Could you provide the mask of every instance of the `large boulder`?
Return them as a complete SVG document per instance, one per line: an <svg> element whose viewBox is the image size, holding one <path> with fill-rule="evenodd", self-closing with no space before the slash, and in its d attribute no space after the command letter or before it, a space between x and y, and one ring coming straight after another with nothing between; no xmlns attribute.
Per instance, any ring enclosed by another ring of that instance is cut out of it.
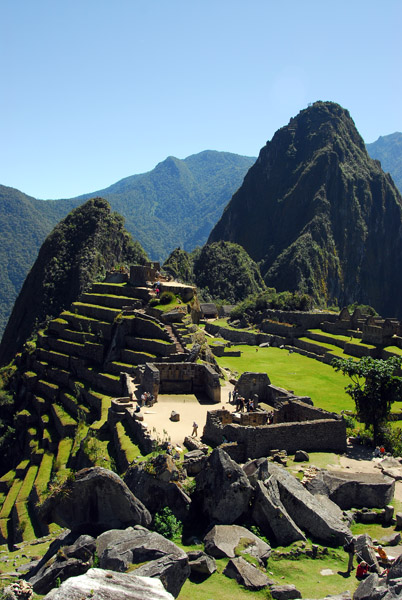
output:
<svg viewBox="0 0 402 600"><path fill-rule="evenodd" d="M133 600L173 600L173 596L164 589L162 582L158 580L131 574L119 573L97 569L91 569L84 575L73 577L62 583L60 587L53 590L45 596L44 600L80 600L88 598L102 598L102 600Z"/></svg>
<svg viewBox="0 0 402 600"><path fill-rule="evenodd" d="M274 583L264 573L249 563L243 557L239 557L230 560L223 572L226 576L234 579L248 590L256 591L265 588L271 583Z"/></svg>
<svg viewBox="0 0 402 600"><path fill-rule="evenodd" d="M270 591L271 595L274 600L286 600L299 599L302 597L300 591L293 585L285 584L283 585L274 585L270 586Z"/></svg>
<svg viewBox="0 0 402 600"><path fill-rule="evenodd" d="M283 468L271 463L269 468L271 475L277 483L281 501L289 515L300 529L311 536L316 540L325 545L336 546L342 545L345 541L351 537L351 533L348 527L339 517L338 507L334 507L331 511L331 504L327 501L325 506L301 484L301 482Z"/></svg>
<svg viewBox="0 0 402 600"><path fill-rule="evenodd" d="M100 535L97 539L97 553L101 568L122 572L128 569L130 565L146 563L136 569L136 575L160 578L167 590L176 597L179 593L182 586L190 573L187 554L172 542L155 532L151 532L140 526L123 530L111 530Z"/></svg>
<svg viewBox="0 0 402 600"><path fill-rule="evenodd" d="M220 448L216 448L209 457L205 468L195 477L197 494L203 512L212 522L223 524L231 524L247 511L253 489L241 467L229 457L227 453Z"/></svg>
<svg viewBox="0 0 402 600"><path fill-rule="evenodd" d="M124 481L130 490L140 501L144 503L152 514L161 511L164 507L168 506L176 517L183 521L187 516L191 500L190 498L176 482L168 480L162 474L158 478L158 472L152 475L144 464L140 464L131 467L127 470Z"/></svg>
<svg viewBox="0 0 402 600"><path fill-rule="evenodd" d="M233 558L239 553L243 552L253 556L258 560L260 564L266 564L271 552L270 546L250 531L244 527L233 525L215 525L204 537L204 545L206 553L217 558L225 558L223 557Z"/></svg>
<svg viewBox="0 0 402 600"><path fill-rule="evenodd" d="M366 562L370 567L370 571L380 574L382 570L379 564L377 559L376 554L373 548L373 542L371 538L368 534L363 534L355 537L355 549L356 555L359 560L359 562L362 561Z"/></svg>
<svg viewBox="0 0 402 600"><path fill-rule="evenodd" d="M278 545L285 546L299 540L306 540L304 534L289 515L281 501L277 481L272 478L263 483L257 480L255 498L252 507L252 511L251 515L253 520L269 540Z"/></svg>
<svg viewBox="0 0 402 600"><path fill-rule="evenodd" d="M32 576L27 577L36 594L44 594L48 592L55 586L57 581L64 581L70 577L80 575L84 573L92 566L96 543L93 537L86 535L82 535L72 543L61 547L53 553L52 557L46 559ZM65 540L70 541L67 535Z"/></svg>
<svg viewBox="0 0 402 600"><path fill-rule="evenodd" d="M196 550L187 552L188 559L191 572L191 575L200 576L204 577L212 575L216 570L216 564L215 559L204 552L200 550Z"/></svg>
<svg viewBox="0 0 402 600"><path fill-rule="evenodd" d="M120 528L138 524L146 526L151 523L151 515L145 506L132 493L120 477L111 471L100 467L94 467L77 472L73 478L66 481L58 492L48 497L41 506L39 511L42 519L46 522L54 522L73 531L95 535L113 528Z"/></svg>
<svg viewBox="0 0 402 600"><path fill-rule="evenodd" d="M385 595L386 591L386 586L385 581L380 579L376 573L371 573L366 579L362 580L353 595L353 600L379 600Z"/></svg>
<svg viewBox="0 0 402 600"><path fill-rule="evenodd" d="M322 470L306 486L309 491L314 494L325 494L334 502L340 506L343 510L347 510L351 508L368 507L374 507L379 508L384 507L390 502L394 495L395 483L391 477L387 477L380 473L351 473L344 471L328 471Z"/></svg>

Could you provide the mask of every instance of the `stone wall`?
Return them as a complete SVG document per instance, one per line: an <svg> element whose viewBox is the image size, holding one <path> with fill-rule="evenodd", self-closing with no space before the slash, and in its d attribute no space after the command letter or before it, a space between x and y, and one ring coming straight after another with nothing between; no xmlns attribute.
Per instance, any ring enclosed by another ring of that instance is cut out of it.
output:
<svg viewBox="0 0 402 600"><path fill-rule="evenodd" d="M271 383L267 373L244 372L240 377L235 387L241 396L247 399L252 398L254 394L257 394L260 402L268 402L269 398L269 392L268 387Z"/></svg>
<svg viewBox="0 0 402 600"><path fill-rule="evenodd" d="M127 348L133 350L143 350L141 351L161 356L168 356L175 352L176 348L175 344L172 342L165 342L165 340L150 339L144 338L139 338L130 336L126 336L125 340Z"/></svg>
<svg viewBox="0 0 402 600"><path fill-rule="evenodd" d="M212 368L207 365L192 363L185 363L160 363L146 364L145 368L141 376L141 384L144 389L151 392L157 398L158 394L192 394L203 393L207 395L213 403L219 403L221 399L220 394L221 391L219 377ZM158 382L156 370L160 373Z"/></svg>
<svg viewBox="0 0 402 600"><path fill-rule="evenodd" d="M248 427L226 422L227 418L222 424L221 416L223 411L209 411L207 415L207 419L203 435L203 441L213 446L220 445L223 441L236 442L243 450L243 460L265 456L269 455L270 450L278 449L285 450L290 454L294 454L299 449L310 452L315 451L346 452L346 425L343 419L323 419L303 422L274 424L257 427Z"/></svg>
<svg viewBox="0 0 402 600"><path fill-rule="evenodd" d="M289 324L278 323L273 321L268 320L264 320L261 325L262 331L269 334L282 336L283 337L292 339L298 335L302 335L305 330L299 326L293 326Z"/></svg>
<svg viewBox="0 0 402 600"><path fill-rule="evenodd" d="M277 408L274 414L274 424L294 422L301 422L317 420L327 420L328 418L332 418L336 420L341 420L341 417L334 413L330 413L324 410L299 401L294 401L290 400L285 402L281 406Z"/></svg>
<svg viewBox="0 0 402 600"><path fill-rule="evenodd" d="M331 322L336 322L339 316L333 313L316 312L286 311L267 309L263 314L263 318L276 320L280 323L289 323L300 327L305 330L318 328L324 321Z"/></svg>
<svg viewBox="0 0 402 600"><path fill-rule="evenodd" d="M229 329L210 323L206 323L205 331L215 336L219 336L235 344L242 343L250 345L259 345L263 343L272 343L274 340L277 345L287 342L284 338L278 338L269 334L257 333L241 330Z"/></svg>
<svg viewBox="0 0 402 600"><path fill-rule="evenodd" d="M129 282L135 286L139 285L143 285L147 282L152 282L156 281L157 274L157 269L150 265L145 266L139 265L134 265L130 267Z"/></svg>

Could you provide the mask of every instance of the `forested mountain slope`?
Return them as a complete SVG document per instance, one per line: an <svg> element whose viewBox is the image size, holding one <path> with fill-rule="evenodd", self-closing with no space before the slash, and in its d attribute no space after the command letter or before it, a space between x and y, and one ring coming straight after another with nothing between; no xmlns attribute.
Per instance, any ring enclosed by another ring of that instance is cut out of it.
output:
<svg viewBox="0 0 402 600"><path fill-rule="evenodd" d="M249 171L242 186L233 197L210 236L208 241L228 240L242 245L253 259L259 263L265 282L279 291L286 290L307 292L317 300L331 303L335 301L342 306L356 301L374 306L379 312L387 316L402 316L402 198L391 177L383 172L379 163L368 156L365 146L348 112L337 104L329 102L317 102L290 120L288 125L280 129L261 151L256 163Z"/></svg>
<svg viewBox="0 0 402 600"><path fill-rule="evenodd" d="M205 151L182 160L170 156L153 170L147 173L126 178L104 190L94 192L73 199L44 201L32 198L13 188L0 185L0 337L3 331L15 300L26 276L36 257L42 242L53 227L75 207L83 203L86 199L99 196L108 199L113 209L125 217L127 230L139 241L151 258L164 260L178 244L191 251L195 246L204 244L210 232L232 195L241 184L245 174L256 159L223 152Z"/></svg>
<svg viewBox="0 0 402 600"><path fill-rule="evenodd" d="M131 237L123 226L123 220L118 214L112 214L108 202L97 197L73 210L66 218L61 221L46 239L16 301L0 345L0 364L5 364L18 352L35 327L47 317L54 317L71 304L87 287L94 280L105 275L106 270L121 262L143 263L146 259L145 253L138 243L134 243Z"/></svg>

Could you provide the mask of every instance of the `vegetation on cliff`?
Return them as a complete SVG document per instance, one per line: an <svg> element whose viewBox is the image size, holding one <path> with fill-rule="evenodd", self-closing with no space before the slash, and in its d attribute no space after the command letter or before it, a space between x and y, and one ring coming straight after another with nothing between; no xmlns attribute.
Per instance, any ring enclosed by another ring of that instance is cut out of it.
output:
<svg viewBox="0 0 402 600"><path fill-rule="evenodd" d="M245 177L242 187L235 194L209 237L209 243L221 240L233 241L243 246L252 258L259 263L265 282L279 291L290 290L310 294L319 304L337 304L341 306L354 302L369 304L382 314L402 316L402 285L399 275L402 265L402 198L391 178L383 172L379 163L368 156L365 146L348 112L337 104L329 102L317 102L291 119L288 125L279 130L261 151L258 160Z"/></svg>
<svg viewBox="0 0 402 600"><path fill-rule="evenodd" d="M266 288L260 273L258 266L240 245L228 242L216 242L197 249L190 254L178 248L173 251L163 266L164 270L173 276L187 283L194 283L198 288L200 298L205 301L220 300L230 304L234 304L243 300L248 296L262 291Z"/></svg>
<svg viewBox="0 0 402 600"><path fill-rule="evenodd" d="M23 344L39 324L47 318L56 316L83 292L92 281L104 276L106 271L119 263L129 262L144 263L147 256L138 242L134 242L129 234L124 228L124 221L121 216L111 212L110 206L106 200L99 198L88 200L84 205L73 210L66 218L61 221L43 243L36 261L27 277L15 304L0 345L0 364L5 364L21 349Z"/></svg>

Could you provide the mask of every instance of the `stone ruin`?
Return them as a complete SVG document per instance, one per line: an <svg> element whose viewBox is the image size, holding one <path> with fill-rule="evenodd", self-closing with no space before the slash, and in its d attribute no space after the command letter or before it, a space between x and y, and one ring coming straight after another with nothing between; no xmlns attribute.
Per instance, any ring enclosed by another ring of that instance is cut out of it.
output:
<svg viewBox="0 0 402 600"><path fill-rule="evenodd" d="M234 443L238 446L235 451L236 459L242 462L248 459L266 456L274 449L280 449L294 454L297 450L339 452L346 452L346 424L343 418L335 413L331 413L313 406L310 397L299 397L288 391L270 384L269 377L264 373L248 373L242 375L236 387L241 395L247 399L257 394L259 403L268 404L271 409L271 423L269 423L269 414L265 409L247 413L233 413L226 410L218 410L208 412L202 440L213 447L226 443Z"/></svg>

